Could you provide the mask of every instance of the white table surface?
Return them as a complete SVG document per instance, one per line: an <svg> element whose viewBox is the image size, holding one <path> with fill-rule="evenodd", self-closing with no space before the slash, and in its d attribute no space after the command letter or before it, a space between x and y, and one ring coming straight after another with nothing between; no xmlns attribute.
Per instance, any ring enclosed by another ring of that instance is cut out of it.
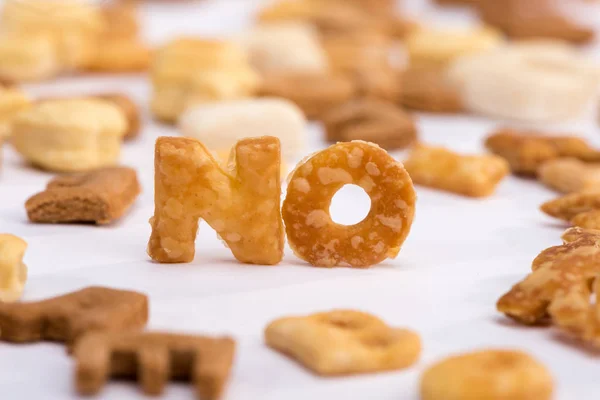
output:
<svg viewBox="0 0 600 400"><path fill-rule="evenodd" d="M150 329L203 334L228 334L237 338L238 348L235 365L225 399L248 400L364 399L417 400L419 375L433 362L452 353L491 347L526 350L547 365L556 379L556 400L594 400L600 390L600 358L577 344L560 337L554 329L520 327L496 312L495 301L529 271L531 261L542 249L559 243L564 226L540 214L537 206L556 195L532 181L509 177L500 185L496 194L488 199L476 200L420 188L414 227L398 257L367 270L313 268L293 256L288 249L281 265L270 267L239 265L206 224L201 225L195 262L184 265L162 265L151 263L145 251L150 232L148 221L153 212L153 143L158 136L178 134L173 128L152 123L147 112L142 137L123 146L122 163L137 168L144 190L129 215L112 227L38 225L28 224L23 203L29 196L41 190L52 175L26 166L9 146L5 146L5 162L0 178L0 231L20 235L30 244L25 258L30 274L23 301L38 300L94 285L135 289L150 295ZM272 319L292 314L306 314L336 308L350 308L374 313L393 325L412 328L420 333L425 347L419 364L404 371L347 378L324 379L315 377L295 363L264 346L262 338L263 327ZM9 400L74 399L73 363L61 345L48 343L16 346L0 343L0 398ZM249 0L224 0L220 1L148 3L144 12L147 39L157 43L179 33L224 34L250 24L249 16L256 3ZM428 142L446 145L458 151L482 152L482 137L499 122L474 117L419 115L420 138ZM149 87L144 76L95 76L70 78L26 87L31 94L58 94L121 90L131 95L147 110ZM431 21L454 23L472 21L470 14L456 11L441 12L420 1L405 0L410 11ZM130 399L145 398L134 383L109 383L98 399ZM368 204L347 193L332 211L340 222L347 222ZM600 145L599 129L591 116L550 128L570 128ZM187 384L170 384L163 398L176 399L195 398ZM309 151L324 147L318 126L309 129Z"/></svg>

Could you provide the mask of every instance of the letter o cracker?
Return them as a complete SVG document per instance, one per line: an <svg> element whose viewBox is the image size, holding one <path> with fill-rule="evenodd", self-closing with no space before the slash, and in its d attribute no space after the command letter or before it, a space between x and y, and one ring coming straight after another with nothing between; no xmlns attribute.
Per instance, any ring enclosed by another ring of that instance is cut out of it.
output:
<svg viewBox="0 0 600 400"><path fill-rule="evenodd" d="M421 381L421 400L428 400L550 400L553 392L553 383L551 375L543 365L525 353L518 351L494 350L485 350L450 357L430 367L423 375Z"/></svg>
<svg viewBox="0 0 600 400"><path fill-rule="evenodd" d="M330 267L345 264L355 267L369 267L396 256L408 234L414 217L416 196L411 179L401 163L392 158L387 152L376 145L361 140L336 144L314 155L300 164L291 175L282 212L289 244L297 256L315 266ZM331 201L336 192L346 184L354 184L364 189L371 199L371 207L366 219L350 227L333 222L329 212Z"/></svg>

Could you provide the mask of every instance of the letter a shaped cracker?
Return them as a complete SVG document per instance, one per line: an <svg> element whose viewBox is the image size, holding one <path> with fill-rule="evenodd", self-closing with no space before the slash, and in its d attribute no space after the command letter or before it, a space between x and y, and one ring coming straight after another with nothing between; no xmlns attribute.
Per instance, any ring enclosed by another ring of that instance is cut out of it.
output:
<svg viewBox="0 0 600 400"><path fill-rule="evenodd" d="M563 235L564 244L546 249L534 260L532 266L533 272L498 300L497 309L519 322L526 324L535 324L541 322L547 317L551 317L553 324L583 340L600 347L600 319L596 311L596 305L591 303L591 288L595 279L596 296L600 295L600 286L597 279L600 275L600 231L577 228L570 228Z"/></svg>
<svg viewBox="0 0 600 400"><path fill-rule="evenodd" d="M157 141L155 151L155 216L151 219L152 231L148 247L148 253L152 259L161 263L191 262L195 254L195 240L200 218L206 221L226 243L238 261L245 263L273 265L279 263L283 256L284 237L280 208L281 187L280 174L280 142L274 137L247 138L240 141L235 145L227 170L220 165L200 141L187 138L160 137Z"/></svg>

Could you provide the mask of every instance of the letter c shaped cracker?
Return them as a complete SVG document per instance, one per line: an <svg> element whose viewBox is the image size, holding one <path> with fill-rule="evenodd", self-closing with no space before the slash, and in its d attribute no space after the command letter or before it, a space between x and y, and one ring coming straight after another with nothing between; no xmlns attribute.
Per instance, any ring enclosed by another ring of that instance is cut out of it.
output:
<svg viewBox="0 0 600 400"><path fill-rule="evenodd" d="M392 158L387 152L376 145L361 140L336 144L312 156L300 164L291 175L282 212L289 244L297 256L315 266L328 267L345 264L355 267L369 267L397 255L410 230L414 215L416 196L411 179L401 163ZM357 224L348 226L335 223L331 218L329 211L332 199L336 192L346 184L354 184L364 189L371 199L371 208L366 218Z"/></svg>

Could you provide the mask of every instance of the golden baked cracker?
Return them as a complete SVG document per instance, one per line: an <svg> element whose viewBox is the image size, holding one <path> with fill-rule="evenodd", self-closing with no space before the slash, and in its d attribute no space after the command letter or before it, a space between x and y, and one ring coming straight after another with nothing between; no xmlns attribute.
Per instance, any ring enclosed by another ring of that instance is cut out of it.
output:
<svg viewBox="0 0 600 400"><path fill-rule="evenodd" d="M595 210L600 210L600 188L588 191L584 191L567 194L558 198L544 203L540 207L542 211L550 216L567 221L570 221L579 214Z"/></svg>
<svg viewBox="0 0 600 400"><path fill-rule="evenodd" d="M580 213L573 217L570 222L573 226L580 227L586 229L600 229L600 209Z"/></svg>
<svg viewBox="0 0 600 400"><path fill-rule="evenodd" d="M24 254L27 248L27 243L22 239L16 236L9 234L0 234L0 302L9 303L16 302L22 295L27 277L27 267L23 262Z"/></svg>
<svg viewBox="0 0 600 400"><path fill-rule="evenodd" d="M539 180L547 186L560 192L565 193L580 192L578 191L600 189L600 164L594 164L586 163L574 158L560 158L543 163L538 169L537 174Z"/></svg>
<svg viewBox="0 0 600 400"><path fill-rule="evenodd" d="M148 253L153 260L163 263L192 262L195 252L195 241L199 219L205 220L218 234L239 261L245 263L273 265L279 263L283 256L284 237L280 211L280 199L281 191L280 168L281 159L279 139L272 137L249 138L238 141L233 152L233 161L226 170L213 157L203 144L196 140L188 138L161 137L156 141L155 156L155 214L151 220L152 232L148 246Z"/></svg>
<svg viewBox="0 0 600 400"><path fill-rule="evenodd" d="M547 161L562 157L570 157L589 162L600 160L600 152L594 149L582 138L567 135L559 136L542 135L538 132L509 129L499 129L486 138L485 144L488 150L504 158L509 162L512 172L518 174L535 176L540 166Z"/></svg>
<svg viewBox="0 0 600 400"><path fill-rule="evenodd" d="M58 176L50 181L45 190L32 196L26 201L25 206L29 220L38 223L55 223L92 222L99 225L108 224L122 217L129 209L135 201L141 190L135 169L126 167L107 167L84 173L70 174Z"/></svg>
<svg viewBox="0 0 600 400"><path fill-rule="evenodd" d="M265 330L265 339L268 346L293 358L315 373L324 376L357 374L402 369L410 366L418 360L421 350L421 343L419 335L409 330L390 327L377 317L361 312L349 310L335 310L329 312L319 313L308 316L281 318L270 323Z"/></svg>
<svg viewBox="0 0 600 400"><path fill-rule="evenodd" d="M83 395L97 394L109 378L119 378L138 379L145 395L161 395L168 380L190 381L200 399L211 400L220 398L226 385L234 358L235 342L229 337L216 338L155 332L120 332L116 333L92 332L78 341L74 350L74 357L76 361L75 379L78 392Z"/></svg>
<svg viewBox="0 0 600 400"><path fill-rule="evenodd" d="M12 143L17 151L29 162L44 169L57 172L81 172L114 165L118 162L122 140L127 131L128 125L125 114L119 107L106 101L88 98L74 98L70 99L57 99L40 102L16 116L12 125Z"/></svg>
<svg viewBox="0 0 600 400"><path fill-rule="evenodd" d="M42 301L28 303L0 304L0 340L15 343L30 343L44 340L64 342L70 345L85 333L92 331L115 331L140 329L144 327L148 319L148 298L143 294L138 292L100 287L89 287L84 289L64 295Z"/></svg>
<svg viewBox="0 0 600 400"><path fill-rule="evenodd" d="M368 267L379 263L388 258L395 258L409 233L414 216L416 196L412 182L403 166L377 145L361 141L353 141L337 144L317 153L298 165L291 175L282 211L289 245L297 256L315 266L332 267L339 265L349 265L353 267ZM329 211L331 200L337 191L347 184L354 184L364 189L371 199L371 208L366 218L359 223L349 226L338 224L332 221Z"/></svg>
<svg viewBox="0 0 600 400"><path fill-rule="evenodd" d="M553 380L547 369L535 359L523 352L510 350L483 350L449 357L435 364L425 371L421 379L420 388L421 400L551 400L553 391Z"/></svg>
<svg viewBox="0 0 600 400"><path fill-rule="evenodd" d="M500 182L510 171L506 161L496 155L461 155L441 147L428 146L423 144L417 144L412 150L404 164L413 181L417 184L473 197L483 197L490 196Z"/></svg>
<svg viewBox="0 0 600 400"><path fill-rule="evenodd" d="M572 227L563 234L564 245L551 247L543 251L532 263L533 272L499 299L497 306L498 310L516 321L526 324L537 324L549 317L555 325L574 334L581 339L600 345L600 324L596 315L595 306L590 305L591 291L591 284L600 274L600 231Z"/></svg>

